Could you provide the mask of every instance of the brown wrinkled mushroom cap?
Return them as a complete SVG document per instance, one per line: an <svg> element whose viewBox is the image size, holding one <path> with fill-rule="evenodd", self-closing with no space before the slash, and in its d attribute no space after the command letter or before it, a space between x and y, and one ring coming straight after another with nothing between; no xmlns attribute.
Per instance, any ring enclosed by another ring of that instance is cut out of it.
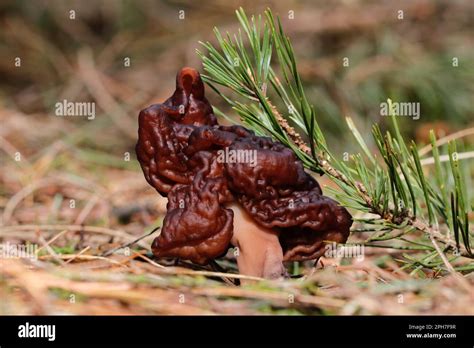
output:
<svg viewBox="0 0 474 348"><path fill-rule="evenodd" d="M304 169L302 164L291 150L267 137L260 137L240 126L219 126L211 106L204 95L204 85L197 70L184 67L177 75L177 87L173 95L162 104L155 104L141 111L139 117L139 137L136 149L137 155L147 181L161 194L168 197L167 212L160 235L153 241L152 250L156 257L179 257L203 265L227 252L234 234L234 211L231 207L236 204L262 229L276 233L283 253L283 260L287 261L315 259L323 254L325 242L346 242L353 219L347 210L330 198L323 196L319 185ZM242 150L255 154L255 161L225 161L220 157L224 151L237 153Z"/></svg>

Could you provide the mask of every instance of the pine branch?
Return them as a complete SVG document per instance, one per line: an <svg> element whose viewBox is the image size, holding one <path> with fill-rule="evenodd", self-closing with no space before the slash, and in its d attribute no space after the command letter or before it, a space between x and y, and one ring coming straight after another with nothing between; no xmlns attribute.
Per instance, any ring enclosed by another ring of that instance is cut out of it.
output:
<svg viewBox="0 0 474 348"><path fill-rule="evenodd" d="M437 265L442 265L446 258L443 252L450 251L469 258L474 258L471 248L468 215L470 209L461 170L460 158L454 142L449 142L449 166L446 171L441 164L438 143L432 133L432 149L435 166L435 182L440 188L441 193L425 175L417 146L412 142L408 147L402 136L395 115L391 116L393 132L382 133L378 125L374 125L372 134L383 164L369 150L363 138L350 118L345 119L364 155L358 154L351 156L351 165L335 158L328 147L323 133L315 117L314 107L308 101L297 68L296 61L290 39L285 36L279 19L275 20L270 10L265 11L265 20L260 16L248 19L243 9L238 9L237 15L248 42L248 48L244 44L244 36L240 30L233 38L228 34L224 37L218 29L214 29L218 42L217 48L208 42L202 44L208 54L198 51L206 73L203 78L239 115L244 124L259 134L268 134L292 149L308 169L321 174L326 174L340 189L333 192L341 203L349 208L379 216L377 224L402 229L408 233L423 231L427 241L432 243L434 252L440 253L436 241L443 243L444 248ZM448 174L454 179L454 187L448 187L447 181ZM233 95L224 94L216 85L229 89ZM440 221L447 233L441 233ZM391 111L393 104L389 98L388 103ZM447 267L448 272L455 268Z"/></svg>

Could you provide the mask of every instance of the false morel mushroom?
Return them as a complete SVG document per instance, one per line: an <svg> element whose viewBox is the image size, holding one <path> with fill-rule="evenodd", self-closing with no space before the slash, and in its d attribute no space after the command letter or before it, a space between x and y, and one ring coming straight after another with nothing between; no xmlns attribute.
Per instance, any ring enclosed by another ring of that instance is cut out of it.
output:
<svg viewBox="0 0 474 348"><path fill-rule="evenodd" d="M267 137L261 137L241 126L224 126L218 124L212 108L204 94L204 85L198 72L191 68L184 68L178 73L175 93L162 104L151 105L139 113L139 136L136 148L137 156L147 181L163 196L168 198L167 210L160 235L153 240L152 251L156 257L174 257L189 260L198 264L204 264L225 254L231 246L237 247L237 263L241 274L277 279L285 274L284 261L299 261L317 259L324 253L326 243L344 243L348 237L352 219L348 211L333 200L324 196L317 181L305 171L302 164L291 150Z"/></svg>

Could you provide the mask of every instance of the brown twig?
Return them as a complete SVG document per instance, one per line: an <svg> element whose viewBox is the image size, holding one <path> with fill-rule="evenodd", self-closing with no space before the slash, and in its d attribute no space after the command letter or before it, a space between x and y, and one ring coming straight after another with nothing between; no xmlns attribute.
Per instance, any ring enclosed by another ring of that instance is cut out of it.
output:
<svg viewBox="0 0 474 348"><path fill-rule="evenodd" d="M157 227L152 230L134 240L135 241L130 242L118 247L105 252L102 255L100 255L105 257L110 255L119 250L122 249L132 246L132 245L137 243L143 239L149 236L160 229L162 227Z"/></svg>
<svg viewBox="0 0 474 348"><path fill-rule="evenodd" d="M434 235L430 235L430 239L441 259L445 265L447 269L454 277L460 286L468 292L471 296L474 295L473 289L471 285L467 282L467 280L457 273L441 249L433 236Z"/></svg>
<svg viewBox="0 0 474 348"><path fill-rule="evenodd" d="M379 208L373 205L373 201L364 185L360 182L357 181L353 183L342 173L335 168L331 166L329 162L321 156L317 155L316 159L324 171L331 177L335 178L344 183L350 186L354 186L358 191L360 196L365 202L367 206L372 209L372 213L378 215L385 220L390 222L394 222L395 216L390 212L382 213ZM456 250L456 245L450 240L427 224L414 216L407 216L406 221L417 229L425 233L429 236L435 238L444 244ZM309 148L298 133L288 123L275 109L274 113L276 118L280 125L298 147L302 151L311 156L313 156ZM464 250L459 253L465 257L474 258L473 254L466 250Z"/></svg>

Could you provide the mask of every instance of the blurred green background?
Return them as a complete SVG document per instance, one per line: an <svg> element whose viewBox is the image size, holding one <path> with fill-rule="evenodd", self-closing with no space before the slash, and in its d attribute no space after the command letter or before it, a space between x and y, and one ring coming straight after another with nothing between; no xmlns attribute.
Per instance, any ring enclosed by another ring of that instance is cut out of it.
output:
<svg viewBox="0 0 474 348"><path fill-rule="evenodd" d="M420 144L427 143L429 128L434 128L439 136L472 126L474 117L473 99L474 91L474 2L468 0L420 1L218 1L153 1L149 0L57 1L2 1L0 8L0 107L3 138L25 154L38 157L44 147L60 138L80 151L98 151L98 161L106 161L100 154L122 156L123 151L133 152L136 134L138 110L151 103L161 102L173 92L175 73L183 66L202 67L195 51L199 46L198 41L214 40L212 30L215 25L223 31L236 31L237 23L234 12L240 5L250 14L258 14L268 7L281 17L285 29L294 44L300 70L311 101L315 106L319 122L327 132L328 140L336 151L345 151L352 146L344 120L344 116L351 116L366 135L374 122L386 123L386 119L380 116L380 103L389 98L402 102L419 102L421 106L421 120L401 119L402 128ZM96 119L54 117L54 104L65 99L71 101L96 101ZM227 113L233 115L217 96L207 90L211 102ZM136 163L122 163L118 166L136 167ZM21 67L14 66L16 57L21 58ZM124 66L125 58L130 58L130 66ZM453 58L457 58L459 66L453 66ZM347 57L349 66L342 64Z"/></svg>
<svg viewBox="0 0 474 348"><path fill-rule="evenodd" d="M420 120L404 117L397 118L407 138L414 138L420 147L428 143L429 129L434 128L438 137L457 132L458 151L471 153L461 162L470 201L474 207L474 102L474 0L416 0L402 1L322 0L306 1L220 0L204 1L109 0L91 1L1 0L0 9L0 225L3 230L2 239L15 243L38 242L40 236L47 239L62 235L52 246L57 254L76 257L87 249L87 256L101 255L105 248L115 248L125 240L134 239L160 224L166 210L166 200L147 184L135 158L139 110L153 103L163 102L174 90L176 72L185 65L203 70L196 51L201 40L215 42L213 27L233 33L239 28L235 10L242 6L248 15L262 13L268 7L281 18L284 29L292 41L307 96L314 105L319 124L325 132L328 145L335 155L359 150L345 122L346 115L352 117L368 144L375 150L370 131L375 121L386 129L389 119L380 115L380 104L390 98L396 102L420 102ZM313 266L305 268L316 281L283 283L281 290L268 292L272 299L280 291L286 304L271 305L261 299L268 285L241 296L256 296L254 301L230 301L228 288L213 289L199 277L195 283L182 274L158 284L155 278L146 279L141 272L152 273L153 269L143 262L130 262L131 266L120 281L133 283L130 289L144 289L140 297L122 297L103 298L105 293L116 297L117 272L109 279L115 284L97 283L94 288L88 280L96 282L95 267L83 262L71 262L67 269L75 269L84 283L67 281L64 289L76 292L77 286L92 300L72 306L68 301L56 301L47 288L65 283L56 281L57 268L35 270L5 267L15 279L31 278L25 289L43 287L46 305L38 310L24 293L10 290L10 283L16 287L16 281L0 281L0 298L6 297L4 313L150 314L209 314L208 309L224 314L271 313L294 314L301 298L337 302L337 306L324 307L324 313L358 314L471 313L470 298L453 278L445 277L436 282L414 279L398 267L403 251L374 248L366 251L366 262L361 266L346 264L316 272ZM64 100L75 102L96 102L96 118L55 116L55 104ZM234 119L236 114L208 87L207 95L212 104ZM165 307L162 299L177 298L184 288L192 307L176 306L172 300ZM315 309L311 312L303 306L298 313L321 313L320 302L311 302ZM231 259L222 262L227 271L236 271L235 262ZM286 303L290 289L298 299L295 305ZM406 293L405 305L401 306L396 297L399 292ZM145 252L154 235L140 242ZM330 185L327 175L317 179L323 185ZM428 269L425 277L434 278L439 275ZM101 259L108 273L112 268L111 263ZM433 166L425 165L424 170L431 176ZM143 298L142 308L137 308L137 298ZM200 289L206 298L199 297L193 298ZM446 145L439 152L447 154ZM152 285L142 288L148 280Z"/></svg>

